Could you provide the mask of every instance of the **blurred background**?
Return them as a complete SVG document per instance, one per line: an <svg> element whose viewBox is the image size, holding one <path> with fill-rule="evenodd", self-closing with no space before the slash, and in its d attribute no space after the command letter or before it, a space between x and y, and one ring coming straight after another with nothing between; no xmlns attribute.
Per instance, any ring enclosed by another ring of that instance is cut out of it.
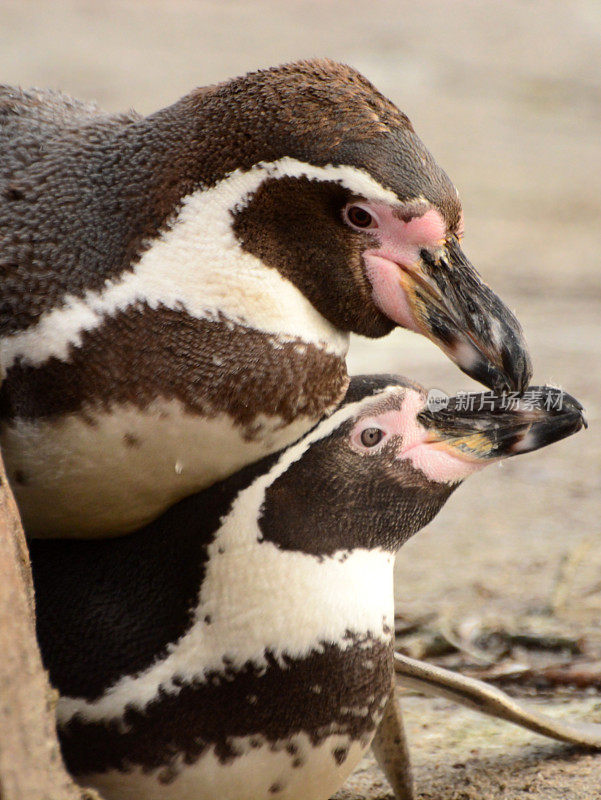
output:
<svg viewBox="0 0 601 800"><path fill-rule="evenodd" d="M0 81L25 86L55 87L111 110L155 111L194 88L254 69L304 57L327 55L357 67L402 109L460 191L466 218L465 250L484 277L514 310L524 327L535 365L535 383L553 382L576 396L586 406L590 429L544 450L484 471L456 493L436 520L404 548L397 563L396 590L401 646L411 653L486 675L516 676L514 690L526 692L534 685L556 695L571 671L580 675L579 691L595 698L601 686L601 260L599 243L601 212L601 2L597 0L462 0L343 2L320 0L215 0L0 1ZM448 392L476 387L433 347L414 335L398 332L381 341L353 340L350 357L351 372L398 372ZM439 748L436 770L416 758L424 798L440 778L448 786L444 765L449 744L432 721L452 712L443 703L428 708L408 702L411 729L419 730L426 748ZM488 727L475 743L454 742L457 774L466 776L460 797L481 797L483 738L509 753L514 743ZM560 788L562 768L552 775L555 751L552 744L544 751L547 771L541 779L536 767L528 779L546 797L536 780L551 780ZM509 784L526 745L525 737L505 767ZM592 797L589 783L580 791L571 775L570 797ZM496 785L485 797L522 797L515 786L506 796ZM582 777L586 758L574 770Z"/></svg>

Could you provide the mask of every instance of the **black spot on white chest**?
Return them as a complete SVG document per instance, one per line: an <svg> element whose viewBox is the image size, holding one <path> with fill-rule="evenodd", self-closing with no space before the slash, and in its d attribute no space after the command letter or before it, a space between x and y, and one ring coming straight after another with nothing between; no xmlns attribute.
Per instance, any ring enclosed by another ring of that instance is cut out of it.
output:
<svg viewBox="0 0 601 800"><path fill-rule="evenodd" d="M246 754L240 742L283 749L287 747L291 763L300 755L292 743L301 735L310 743L301 758L312 759L312 751L332 736L367 747L381 718L391 683L391 642L349 634L347 640L339 644L321 643L303 658L297 659L265 651L266 666L261 667L248 663L239 669L225 663L219 671L206 672L202 679L192 683L176 680L174 690L162 694L142 709L129 708L121 721L89 721L81 714L60 727L61 744L69 769L77 774L101 773L110 770L125 770L128 765L148 770L170 768L177 774L179 763L192 764L211 753L224 765ZM331 753L332 766L345 760L344 745L339 744Z"/></svg>

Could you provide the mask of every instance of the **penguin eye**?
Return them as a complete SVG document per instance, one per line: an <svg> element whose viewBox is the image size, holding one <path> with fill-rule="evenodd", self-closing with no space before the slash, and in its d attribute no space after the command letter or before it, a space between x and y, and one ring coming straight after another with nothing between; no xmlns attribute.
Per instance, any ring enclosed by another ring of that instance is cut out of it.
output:
<svg viewBox="0 0 601 800"><path fill-rule="evenodd" d="M361 434L360 438L362 444L366 447L373 447L379 443L382 439L384 435L383 431L381 429L374 427L366 428Z"/></svg>
<svg viewBox="0 0 601 800"><path fill-rule="evenodd" d="M378 227L377 221L370 211L363 206L357 204L353 204L346 207L344 213L345 219L352 227L363 230Z"/></svg>

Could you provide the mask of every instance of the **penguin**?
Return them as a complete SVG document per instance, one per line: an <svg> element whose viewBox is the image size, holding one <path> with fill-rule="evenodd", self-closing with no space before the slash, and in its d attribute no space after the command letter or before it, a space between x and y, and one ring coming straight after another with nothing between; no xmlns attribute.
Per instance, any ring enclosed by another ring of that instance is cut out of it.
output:
<svg viewBox="0 0 601 800"><path fill-rule="evenodd" d="M466 407L461 397L451 398L446 409L432 412L422 387L399 376L354 377L341 405L296 443L179 502L143 529L114 539L34 539L30 543L37 612L37 633L44 663L60 696L57 707L58 732L66 765L81 784L98 788L105 800L150 800L269 800L325 800L339 788L371 744L389 702L393 669L394 606L392 561L403 543L432 519L462 480L488 463L536 449L578 431L585 424L580 403L556 389L540 387L529 390L530 399L506 408L494 394L480 394L474 408Z"/></svg>
<svg viewBox="0 0 601 800"><path fill-rule="evenodd" d="M493 389L524 390L532 370L521 327L511 312L483 282L461 249L463 218L457 191L422 143L408 118L354 69L324 58L262 70L193 91L169 107L145 117L134 112L113 115L57 92L0 87L0 360L4 379L0 388L0 446L28 536L109 536L139 529L175 502L292 443L338 405L347 389L346 355L350 332L377 338L400 326L428 336L467 373Z"/></svg>

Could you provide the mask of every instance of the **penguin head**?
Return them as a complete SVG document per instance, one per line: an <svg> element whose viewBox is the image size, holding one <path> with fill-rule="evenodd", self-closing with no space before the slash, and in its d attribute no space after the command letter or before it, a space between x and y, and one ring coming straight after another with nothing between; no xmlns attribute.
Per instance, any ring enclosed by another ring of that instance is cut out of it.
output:
<svg viewBox="0 0 601 800"><path fill-rule="evenodd" d="M227 193L233 233L241 247L294 283L325 318L338 329L376 338L398 325L430 337L463 371L492 388L525 389L532 371L521 327L512 313L484 283L461 249L464 222L457 190L421 142L407 116L352 68L323 58L260 71L193 93L183 100L190 112L190 126L201 145L202 159L196 179L209 187L229 176L231 190Z"/></svg>
<svg viewBox="0 0 601 800"><path fill-rule="evenodd" d="M514 395L462 394L440 403L441 392L434 393L435 408L422 387L404 378L392 376L360 376L352 379L346 399L336 412L283 454L271 475L276 475L267 488L260 523L263 536L285 548L323 555L356 548L395 550L431 520L462 480L487 465L509 457L534 450L568 436L586 425L581 405L568 394L550 387L530 387L520 400Z"/></svg>

